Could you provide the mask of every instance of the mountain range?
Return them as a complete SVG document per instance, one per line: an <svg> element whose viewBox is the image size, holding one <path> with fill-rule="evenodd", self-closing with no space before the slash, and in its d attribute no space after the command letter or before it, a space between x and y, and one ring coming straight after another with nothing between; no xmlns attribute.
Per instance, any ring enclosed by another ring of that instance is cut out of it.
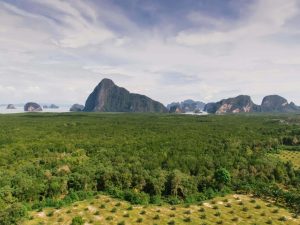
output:
<svg viewBox="0 0 300 225"><path fill-rule="evenodd" d="M293 102L289 103L286 99L278 95L270 95L263 98L261 105L257 105L253 103L250 96L246 95L240 95L233 98L224 99L220 101L211 103L207 103L203 109L208 113L222 114L229 113L238 113L261 112L274 112L281 113L296 112L300 111L300 107L295 105Z"/></svg>
<svg viewBox="0 0 300 225"><path fill-rule="evenodd" d="M204 112L212 114L243 113L257 113L261 112L266 113L287 113L300 112L300 107L278 95L269 95L264 97L260 105L255 104L249 95L241 95L234 97L225 99L215 102L205 103L201 101L196 101L189 99L179 102L172 102L165 107L163 104L144 95L129 92L129 91L122 87L117 86L112 80L105 78L97 85L87 99L84 105L74 104L70 109L70 111L80 112L78 111L91 112L136 112L175 113L200 113ZM38 104L33 102L29 102L24 107L24 111L42 111L42 107ZM57 108L59 107L53 104L44 108ZM10 104L6 108L13 109L14 105Z"/></svg>
<svg viewBox="0 0 300 225"><path fill-rule="evenodd" d="M177 113L194 112L198 112L203 111L204 107L205 107L205 103L200 101L195 101L190 99L179 102L174 102L167 105L167 109L172 113L177 112Z"/></svg>
<svg viewBox="0 0 300 225"><path fill-rule="evenodd" d="M144 95L131 93L124 88L117 86L112 80L105 78L99 83L88 97L85 104L83 111L90 112L156 112L163 113L167 112L174 113L199 112L203 111L214 114L239 113L276 112L282 113L295 112L300 112L300 107L296 106L293 102L289 103L286 99L278 95L270 95L263 98L261 105L258 105L253 102L250 96L246 95L240 95L236 97L224 99L217 102L206 103L199 101L195 101L190 99L180 102L175 102L168 104L166 108L163 104Z"/></svg>

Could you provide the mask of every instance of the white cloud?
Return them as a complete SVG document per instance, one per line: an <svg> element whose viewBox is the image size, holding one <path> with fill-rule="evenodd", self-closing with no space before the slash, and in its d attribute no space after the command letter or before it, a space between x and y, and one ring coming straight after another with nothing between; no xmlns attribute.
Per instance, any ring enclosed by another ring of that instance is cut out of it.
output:
<svg viewBox="0 0 300 225"><path fill-rule="evenodd" d="M205 22L210 24L217 25L217 30L207 31L208 30L200 31L182 31L177 35L176 40L179 44L183 44L191 46L209 44L219 44L231 42L241 42L255 39L274 34L280 32L287 21L297 15L299 11L296 0L288 0L284 1L276 0L261 0L251 7L248 12L245 12L246 17L238 23L230 27L230 24L225 24L221 21L194 13L190 15L191 19Z"/></svg>
<svg viewBox="0 0 300 225"><path fill-rule="evenodd" d="M31 100L55 103L84 103L87 96L102 78L107 77L113 79L115 83L128 89L132 92L145 94L166 104L172 101L179 101L189 98L207 101L213 101L240 94L248 94L254 96L254 100L259 103L264 95L278 93L300 104L299 86L300 82L300 43L291 43L283 39L276 39L277 35L290 36L299 33L298 25L294 20L299 14L299 7L296 0L261 0L242 11L240 17L237 21L217 19L196 11L192 8L186 16L193 25L193 29L187 27L175 34L169 30L169 25L162 22L151 29L139 27L122 9L104 3L101 8L97 8L89 1L30 0L45 10L50 10L57 21L50 17L0 1L0 84L0 102L25 102Z"/></svg>

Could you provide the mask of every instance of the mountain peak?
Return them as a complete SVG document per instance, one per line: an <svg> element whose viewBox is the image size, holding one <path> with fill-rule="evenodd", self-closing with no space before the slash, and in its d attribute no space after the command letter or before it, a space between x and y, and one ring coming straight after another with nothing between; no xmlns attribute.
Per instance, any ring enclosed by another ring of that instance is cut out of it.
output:
<svg viewBox="0 0 300 225"><path fill-rule="evenodd" d="M114 82L110 79L109 78L105 78L103 79L102 79L98 86L102 86L109 87L116 86Z"/></svg>
<svg viewBox="0 0 300 225"><path fill-rule="evenodd" d="M269 95L265 97L264 97L262 101L261 108L263 112L291 112L297 110L296 108L297 108L292 102L290 105L286 99L278 95Z"/></svg>
<svg viewBox="0 0 300 225"><path fill-rule="evenodd" d="M264 97L260 106L253 103L250 96L246 95L240 95L233 98L224 99L218 102L214 102L206 104L204 110L209 113L213 113L220 114L229 113L252 112L299 112L300 108L293 103L294 102L289 103L288 100L278 95L269 95Z"/></svg>
<svg viewBox="0 0 300 225"><path fill-rule="evenodd" d="M248 95L239 95L239 96L232 98L224 99L218 102L214 103L210 103L206 104L204 111L206 111L209 113L223 114L226 113L238 113L255 112L260 110L259 106L253 103L250 96Z"/></svg>
<svg viewBox="0 0 300 225"><path fill-rule="evenodd" d="M118 86L110 79L105 78L101 81L90 95L86 101L84 111L114 112L167 112L166 108L160 103L151 99L146 96L137 94L133 94L124 88Z"/></svg>

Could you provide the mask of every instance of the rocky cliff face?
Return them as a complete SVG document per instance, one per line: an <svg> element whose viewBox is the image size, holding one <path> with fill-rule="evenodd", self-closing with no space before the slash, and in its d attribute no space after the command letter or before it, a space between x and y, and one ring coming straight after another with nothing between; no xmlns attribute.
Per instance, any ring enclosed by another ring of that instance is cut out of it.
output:
<svg viewBox="0 0 300 225"><path fill-rule="evenodd" d="M226 113L240 113L255 112L259 112L261 107L253 103L250 96L246 95L239 95L238 97L225 99L215 103L209 103L205 105L204 110L205 111L209 113L223 114Z"/></svg>
<svg viewBox="0 0 300 225"><path fill-rule="evenodd" d="M129 91L124 88L116 86L113 81L109 79L103 79L89 96L86 102L85 107L83 111L94 112L92 111L107 112L167 112L167 109L160 103L149 98L149 97L142 95L130 93Z"/></svg>
<svg viewBox="0 0 300 225"><path fill-rule="evenodd" d="M179 103L180 102L174 102L170 104L167 105L167 107L170 113L175 112L176 111L179 112L189 112L202 111L205 105L206 104L200 101L196 101L189 99L184 101ZM174 111L174 108L176 110Z"/></svg>
<svg viewBox="0 0 300 225"><path fill-rule="evenodd" d="M241 95L234 98L225 99L215 103L209 103L205 105L204 110L209 113L223 114L225 113L258 112L283 112L281 113L290 112L300 112L300 107L295 105L293 102L289 103L286 99L280 96L276 95L270 95L263 98L261 105L257 105L252 102L250 96L245 95Z"/></svg>
<svg viewBox="0 0 300 225"><path fill-rule="evenodd" d="M16 109L16 107L12 104L8 104L7 107L7 109Z"/></svg>
<svg viewBox="0 0 300 225"><path fill-rule="evenodd" d="M73 104L70 109L70 112L79 112L83 111L84 107L83 105L77 104Z"/></svg>
<svg viewBox="0 0 300 225"><path fill-rule="evenodd" d="M24 111L29 112L35 112L42 111L42 107L38 104L33 102L28 102L30 103L26 103L24 107Z"/></svg>
<svg viewBox="0 0 300 225"><path fill-rule="evenodd" d="M264 112L294 112L299 110L299 107L294 104L293 102L289 103L288 102L286 99L280 96L276 95L270 95L263 98L261 106L261 111Z"/></svg>

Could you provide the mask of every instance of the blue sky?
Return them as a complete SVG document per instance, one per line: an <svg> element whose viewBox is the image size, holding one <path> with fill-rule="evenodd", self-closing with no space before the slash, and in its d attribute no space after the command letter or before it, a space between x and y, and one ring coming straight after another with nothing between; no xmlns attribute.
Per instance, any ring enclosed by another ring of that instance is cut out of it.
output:
<svg viewBox="0 0 300 225"><path fill-rule="evenodd" d="M207 102L214 101L240 94L250 94L256 103L260 103L263 96L270 94L279 94L300 105L300 1L294 0L129 0L0 0L0 103L20 103L30 101L57 103L84 103L87 96L102 78L111 78L117 84L126 88L132 92L145 94L166 104L173 101L180 101L190 98Z"/></svg>

